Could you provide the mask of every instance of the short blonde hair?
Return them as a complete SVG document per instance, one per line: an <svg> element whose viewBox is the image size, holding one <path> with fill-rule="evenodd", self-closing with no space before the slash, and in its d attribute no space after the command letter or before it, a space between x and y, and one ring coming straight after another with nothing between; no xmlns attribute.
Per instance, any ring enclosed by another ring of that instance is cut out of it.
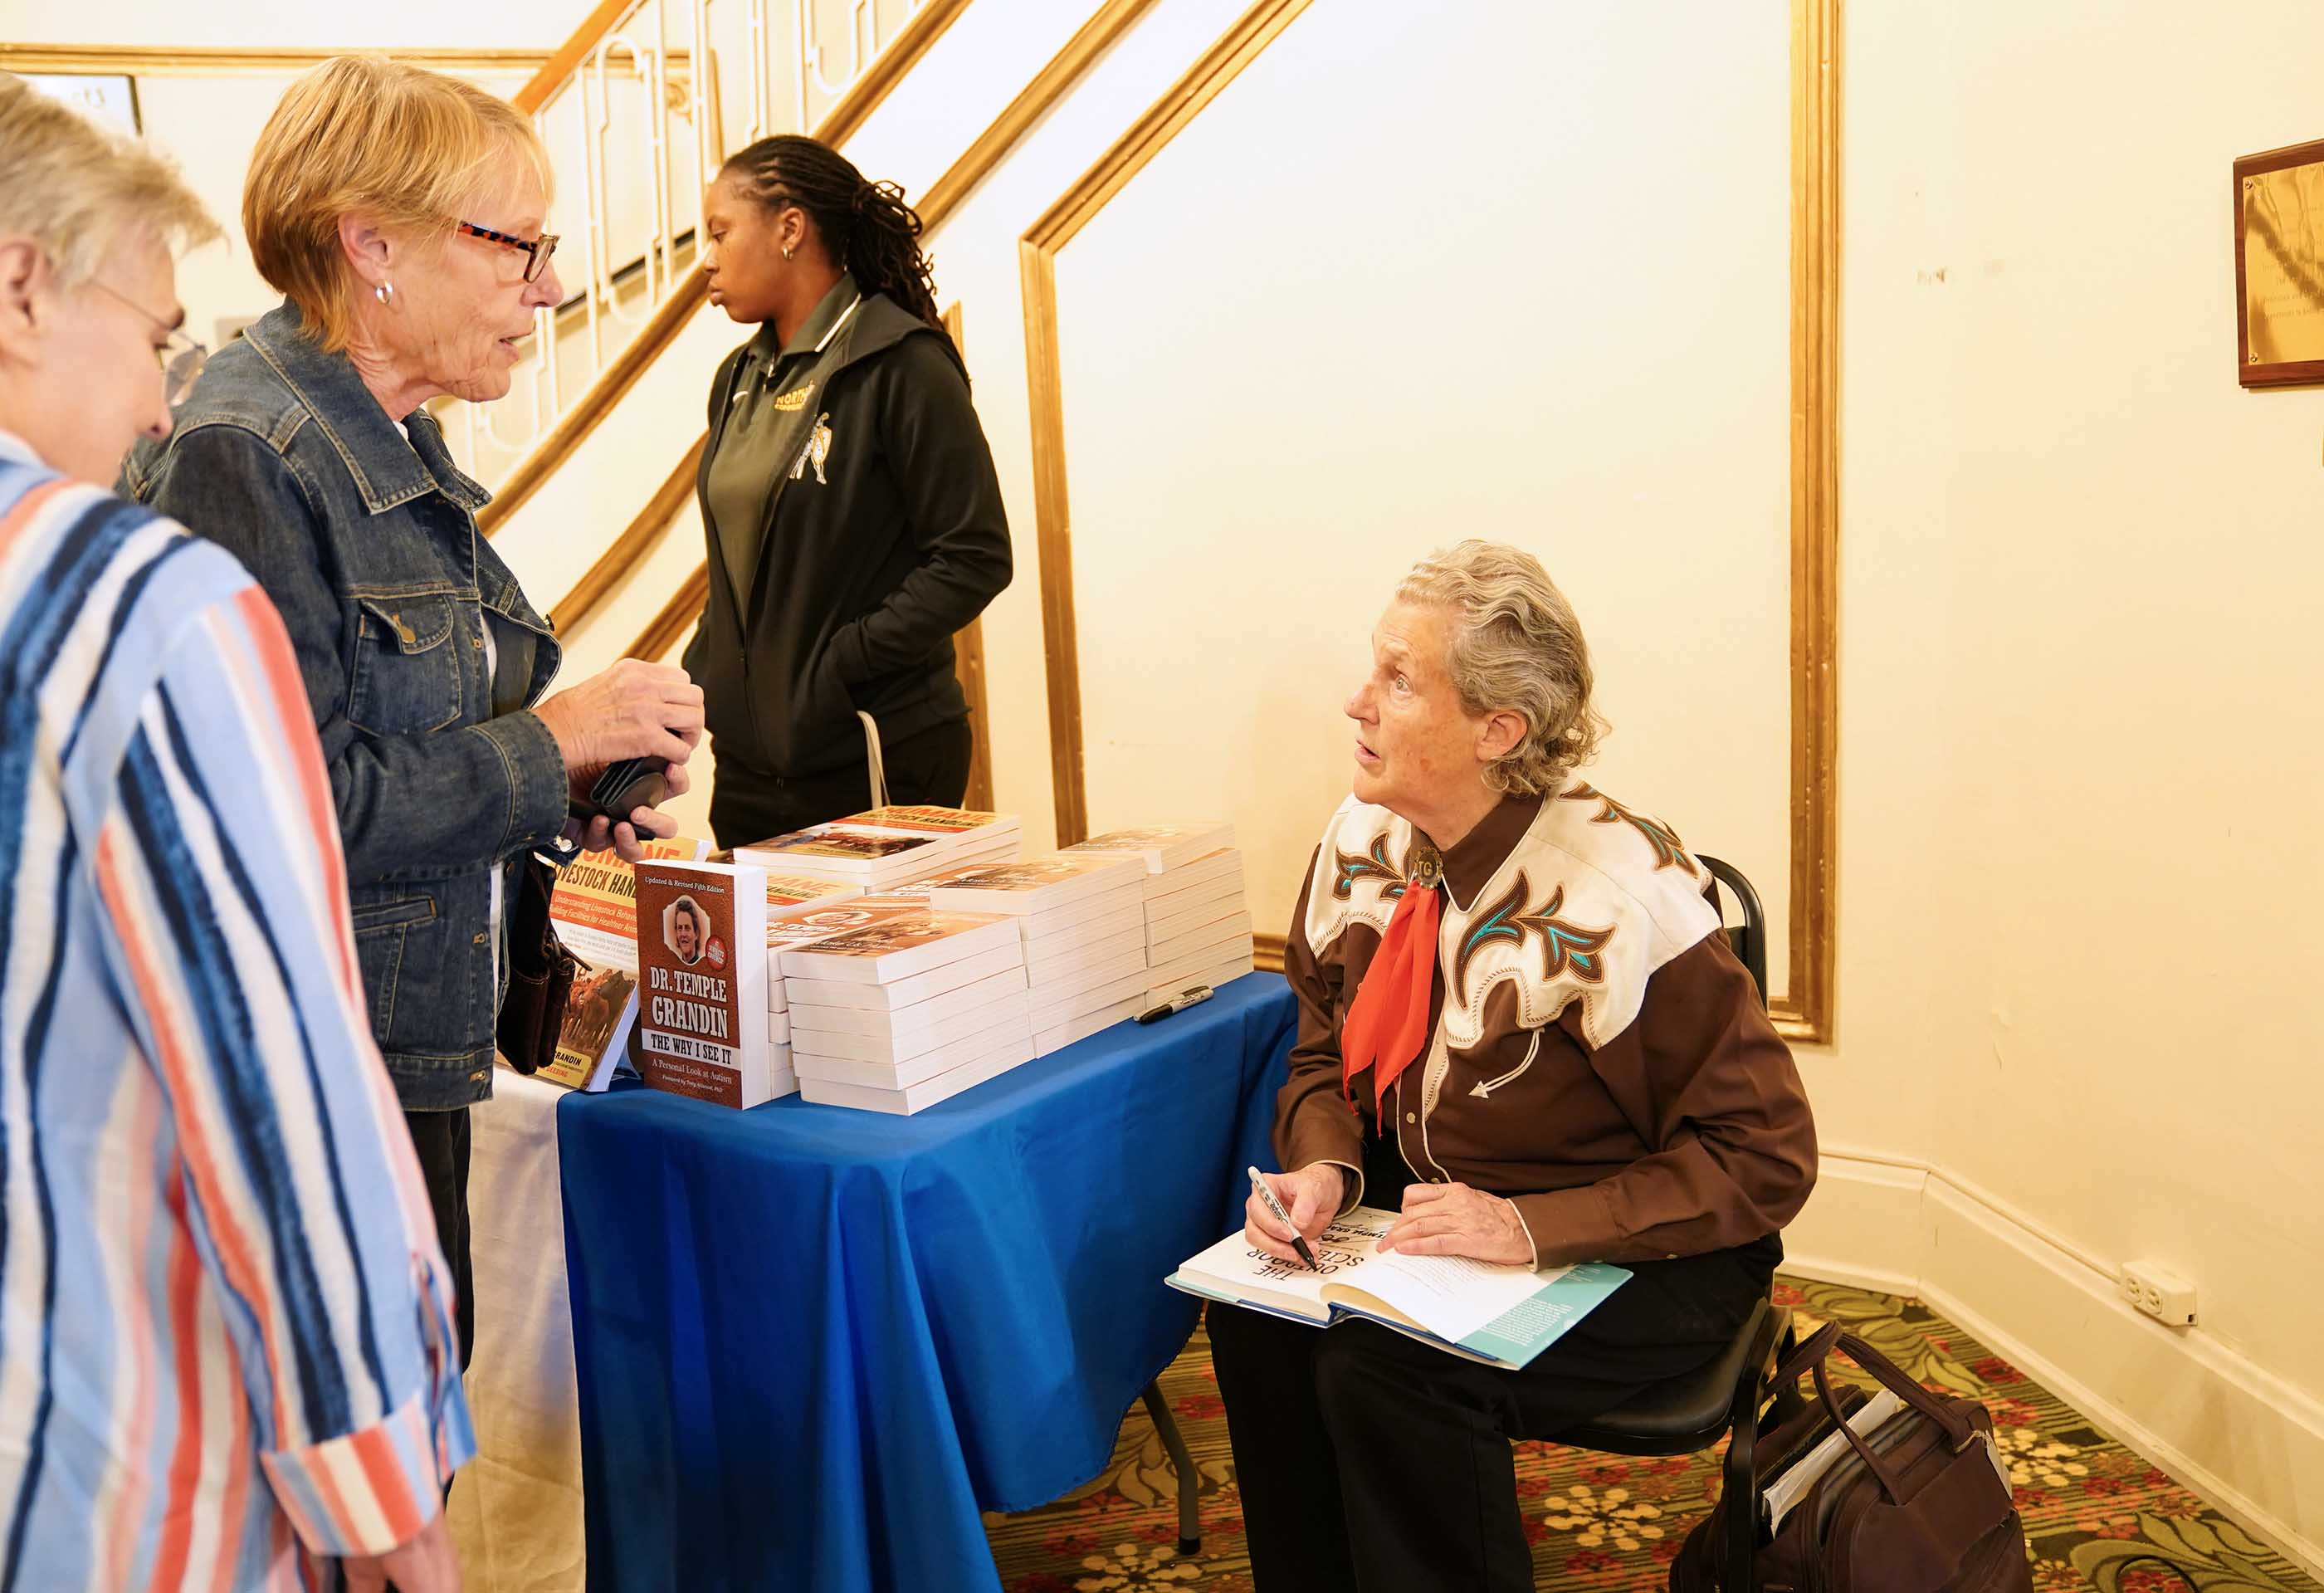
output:
<svg viewBox="0 0 2324 1593"><path fill-rule="evenodd" d="M530 120L508 103L467 82L374 55L330 59L301 77L286 93L257 141L244 189L242 219L255 266L264 279L299 307L305 332L331 352L345 347L352 327L349 273L337 233L342 217L360 213L388 228L443 237L493 180L499 161L513 153L531 162L546 193L553 184L545 150Z"/></svg>
<svg viewBox="0 0 2324 1593"><path fill-rule="evenodd" d="M124 233L144 228L174 254L219 236L220 229L167 160L134 140L118 135L14 75L0 72L0 236L30 238L47 255L61 289L73 292L90 282Z"/></svg>
<svg viewBox="0 0 2324 1593"><path fill-rule="evenodd" d="M1515 711L1526 720L1527 732L1514 748L1484 770L1487 785L1507 794L1550 794L1572 770L1590 761L1609 727L1591 707L1593 675L1584 639L1571 605L1533 556L1513 547L1471 539L1418 561L1399 585L1397 598L1452 609L1455 622L1445 663L1465 711L1476 718L1500 711Z"/></svg>

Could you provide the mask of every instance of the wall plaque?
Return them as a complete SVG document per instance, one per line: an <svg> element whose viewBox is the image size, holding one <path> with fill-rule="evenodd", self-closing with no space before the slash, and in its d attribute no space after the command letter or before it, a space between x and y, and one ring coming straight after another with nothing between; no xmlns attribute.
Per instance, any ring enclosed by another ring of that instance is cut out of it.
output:
<svg viewBox="0 0 2324 1593"><path fill-rule="evenodd" d="M2324 383L2324 140L2238 158L2234 163L2238 381L2246 387Z"/></svg>

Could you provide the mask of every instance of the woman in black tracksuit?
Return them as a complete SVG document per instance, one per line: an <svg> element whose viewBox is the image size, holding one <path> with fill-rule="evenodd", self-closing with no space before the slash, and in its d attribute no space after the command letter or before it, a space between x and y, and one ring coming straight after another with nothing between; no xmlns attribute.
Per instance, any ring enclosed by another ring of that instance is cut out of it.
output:
<svg viewBox="0 0 2324 1593"><path fill-rule="evenodd" d="M706 196L704 264L712 302L759 332L722 363L713 385L698 490L708 547L709 597L685 666L703 690L715 765L710 819L720 847L746 844L865 808L872 798L865 714L881 745L890 801L959 805L970 771L973 736L951 641L1010 582L1012 560L997 478L958 353L939 320L918 217L894 184L868 182L844 157L809 138L779 135L752 144L728 161Z"/></svg>

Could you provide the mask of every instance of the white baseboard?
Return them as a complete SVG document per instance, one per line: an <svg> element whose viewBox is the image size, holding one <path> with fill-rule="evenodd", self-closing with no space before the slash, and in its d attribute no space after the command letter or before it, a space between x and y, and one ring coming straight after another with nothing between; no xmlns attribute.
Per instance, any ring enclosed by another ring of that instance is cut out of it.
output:
<svg viewBox="0 0 2324 1593"><path fill-rule="evenodd" d="M1923 1195L1927 1177L1925 1169L1826 1153L1822 1153L1817 1187L1806 1208L1784 1232L1784 1272L1819 1281L1917 1298L1926 1243Z"/></svg>
<svg viewBox="0 0 2324 1593"><path fill-rule="evenodd" d="M2140 1315L2121 1301L2104 1266L1997 1199L1943 1172L1897 1158L1826 1151L1816 1196L1785 1235L1787 1273L1922 1299L2319 1579L2324 1580L2324 1543L2312 1534L2324 1520L2324 1405L2199 1328L2173 1330Z"/></svg>

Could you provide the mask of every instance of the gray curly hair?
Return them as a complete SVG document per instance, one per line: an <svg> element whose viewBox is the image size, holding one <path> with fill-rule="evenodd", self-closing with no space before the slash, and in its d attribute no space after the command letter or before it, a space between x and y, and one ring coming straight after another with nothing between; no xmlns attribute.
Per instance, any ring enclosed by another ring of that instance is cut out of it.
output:
<svg viewBox="0 0 2324 1593"><path fill-rule="evenodd" d="M1517 746L1485 769L1489 787L1507 794L1549 794L1562 785L1567 774L1591 759L1609 727L1591 705L1593 679L1587 646L1572 607L1533 556L1511 546L1471 539L1419 560L1398 585L1397 599L1448 607L1456 618L1445 663L1464 710L1476 718L1506 709L1524 717L1528 729Z"/></svg>

